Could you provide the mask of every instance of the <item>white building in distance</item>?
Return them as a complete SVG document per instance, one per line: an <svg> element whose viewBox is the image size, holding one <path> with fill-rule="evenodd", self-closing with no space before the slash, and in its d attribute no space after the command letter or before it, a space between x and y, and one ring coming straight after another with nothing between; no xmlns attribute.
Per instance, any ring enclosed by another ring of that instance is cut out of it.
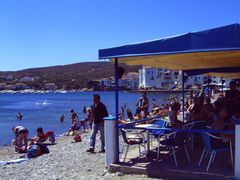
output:
<svg viewBox="0 0 240 180"><path fill-rule="evenodd" d="M177 86L179 82L179 71L172 71L164 69L157 68L145 67L143 65L143 68L139 70L139 88L147 89L150 88L154 88L166 90L170 90Z"/></svg>

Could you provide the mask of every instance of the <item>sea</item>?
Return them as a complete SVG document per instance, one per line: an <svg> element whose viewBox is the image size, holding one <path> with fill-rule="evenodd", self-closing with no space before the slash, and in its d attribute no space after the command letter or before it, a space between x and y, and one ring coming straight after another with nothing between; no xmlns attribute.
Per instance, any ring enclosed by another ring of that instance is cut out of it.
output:
<svg viewBox="0 0 240 180"><path fill-rule="evenodd" d="M36 136L36 128L41 127L45 130L43 131L53 130L57 136L67 131L71 126L71 115L70 110L73 108L80 118L83 118L83 114L82 112L83 106L90 107L92 104L92 94L98 93L101 97L101 101L105 104L110 115L115 115L115 92L73 92L71 93L16 93L12 94L8 93L4 93L0 94L0 146L9 145L13 138L13 134L11 130L13 126L21 125L29 129L29 138ZM119 92L119 107L125 106L131 110L135 113L136 104L138 100L141 96L141 94L136 92ZM154 101L157 105L161 105L169 102L169 99L172 95L168 93L148 93L148 97L151 105ZM19 112L23 115L23 119L21 120L16 119ZM65 119L63 123L60 122L60 118L63 113L65 115ZM176 93L176 97L180 96Z"/></svg>

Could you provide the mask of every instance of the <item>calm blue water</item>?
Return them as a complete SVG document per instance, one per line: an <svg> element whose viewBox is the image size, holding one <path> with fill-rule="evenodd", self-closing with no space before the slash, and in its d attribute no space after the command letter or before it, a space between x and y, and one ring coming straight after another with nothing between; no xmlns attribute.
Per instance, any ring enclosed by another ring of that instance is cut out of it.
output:
<svg viewBox="0 0 240 180"><path fill-rule="evenodd" d="M45 131L50 130L54 130L56 134L60 134L67 131L71 125L71 118L70 110L73 109L78 113L79 117L83 116L81 112L84 105L87 107L92 104L92 96L93 92L83 92L79 93L75 93L57 94L52 93L42 94L0 94L0 145L10 144L13 137L11 130L11 128L18 125L22 125L29 129L29 137L34 137L36 130L40 125ZM140 94L136 93L121 92L119 95L120 102L119 105L121 106L125 104L135 113L135 106ZM114 92L99 92L102 102L106 105L110 115L111 114L114 115L115 100L115 96ZM169 98L170 94L151 93L147 96L152 103L152 98L157 99L156 103L160 104L165 103L164 99ZM23 120L18 122L16 116L19 111L23 114ZM59 120L61 115L61 114L65 114L65 122L61 124Z"/></svg>

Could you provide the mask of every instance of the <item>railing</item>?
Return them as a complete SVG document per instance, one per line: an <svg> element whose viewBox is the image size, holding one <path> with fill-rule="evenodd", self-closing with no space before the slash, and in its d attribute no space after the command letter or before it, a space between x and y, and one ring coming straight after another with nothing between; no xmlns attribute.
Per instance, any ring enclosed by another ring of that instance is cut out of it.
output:
<svg viewBox="0 0 240 180"><path fill-rule="evenodd" d="M142 123L153 120L160 118L162 118L162 116L156 116L149 118L145 118L141 120L136 121L128 123L129 124L122 124L118 126L118 128L131 129L143 129L158 130L173 131L180 132L197 133L205 133L203 132L213 133L230 134L235 134L235 130L223 130L205 129L188 129L170 128L166 128L152 127L145 128L143 127L135 127L134 125L141 123Z"/></svg>

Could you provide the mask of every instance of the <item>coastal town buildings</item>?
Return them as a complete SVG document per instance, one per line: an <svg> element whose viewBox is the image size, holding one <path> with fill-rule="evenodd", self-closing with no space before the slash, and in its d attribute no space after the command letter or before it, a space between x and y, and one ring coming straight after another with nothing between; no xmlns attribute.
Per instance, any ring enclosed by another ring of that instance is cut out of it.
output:
<svg viewBox="0 0 240 180"><path fill-rule="evenodd" d="M134 90L138 89L139 83L139 73L135 72L129 72L120 79L119 78L118 85L120 89L129 90ZM113 77L109 77L111 78L104 78L99 80L99 83L102 89L106 88L109 89L113 89L115 86L115 78Z"/></svg>
<svg viewBox="0 0 240 180"><path fill-rule="evenodd" d="M174 88L178 85L179 81L179 71L172 71L165 69L156 68L148 67L143 66L142 69L139 70L139 88L142 89L154 88L157 89L170 90Z"/></svg>
<svg viewBox="0 0 240 180"><path fill-rule="evenodd" d="M195 85L199 86L204 84L207 83L208 78L206 77L208 76L200 75L196 75L194 76L188 76L186 83L187 86L191 86Z"/></svg>
<svg viewBox="0 0 240 180"><path fill-rule="evenodd" d="M182 74L181 71L173 71L165 69L158 68L146 67L143 66L139 71L139 89L154 89L169 90L173 90L173 89L181 86L181 78ZM213 83L217 85L221 85L222 83L222 78L218 77L203 75L195 75L193 76L188 76L186 82L185 81L185 86L189 87L196 86L201 86L208 83L208 79L209 77L211 83ZM228 86L229 82L229 80L225 80L224 86Z"/></svg>

